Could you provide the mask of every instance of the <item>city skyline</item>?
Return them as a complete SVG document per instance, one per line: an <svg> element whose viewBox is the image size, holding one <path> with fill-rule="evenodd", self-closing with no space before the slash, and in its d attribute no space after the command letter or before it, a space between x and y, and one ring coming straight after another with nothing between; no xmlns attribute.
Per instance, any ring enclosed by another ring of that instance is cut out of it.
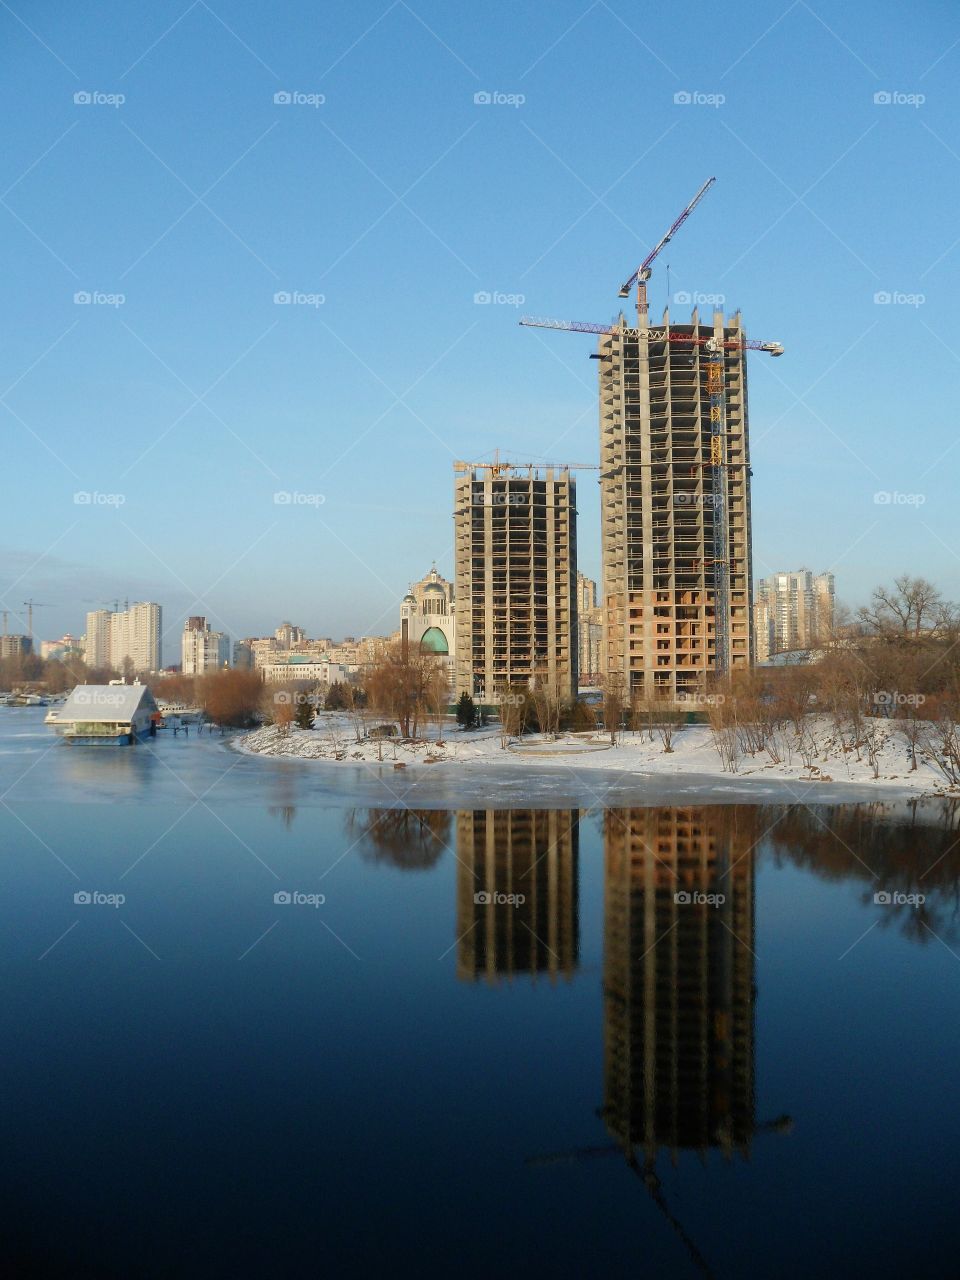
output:
<svg viewBox="0 0 960 1280"><path fill-rule="evenodd" d="M811 561L839 575L842 602L856 606L892 571L920 572L960 596L949 486L952 434L942 410L952 375L948 309L958 261L949 196L956 179L947 94L957 64L956 17L939 7L878 15L861 3L829 17L799 3L772 22L765 6L747 3L724 29L619 13L614 6L559 4L544 24L517 23L514 9L493 7L482 23L434 4L324 15L295 4L286 25L236 6L151 7L92 33L79 14L49 14L25 27L10 17L4 91L22 123L7 162L8 276L16 314L2 362L12 474L1 591L14 614L29 597L45 602L34 635L76 631L81 617L114 596L164 601L167 645L193 613L233 636L263 633L300 598L307 564L322 564L325 588L301 612L308 630L371 634L393 622L396 586L433 557L448 576L454 571L447 481L451 457L486 457L498 444L524 460L596 459L596 384L590 342L518 329L520 311L607 322L619 308L615 290L707 173L719 178L703 207L658 264L649 288L652 320L668 300L678 321L694 304L744 308L749 336L785 342L784 361L756 361L751 377L755 577ZM637 109L616 116L601 139L592 120L610 80L634 75L637 58L644 68ZM580 567L600 580L599 505L596 485L580 482ZM915 194L909 208L887 197L892 172ZM920 422L920 452L902 422Z"/></svg>

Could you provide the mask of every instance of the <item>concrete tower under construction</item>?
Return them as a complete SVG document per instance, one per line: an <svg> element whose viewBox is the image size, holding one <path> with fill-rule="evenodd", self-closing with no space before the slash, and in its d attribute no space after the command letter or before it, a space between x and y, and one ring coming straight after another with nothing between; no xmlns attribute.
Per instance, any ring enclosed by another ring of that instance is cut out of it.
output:
<svg viewBox="0 0 960 1280"><path fill-rule="evenodd" d="M577 696L576 483L567 468L487 464L455 464L455 510L457 628L456 633L456 694L464 693L491 702L514 686L541 684L560 702Z"/></svg>
<svg viewBox="0 0 960 1280"><path fill-rule="evenodd" d="M726 320L720 310L706 323L695 309L688 324L672 324L667 310L660 325L650 325L643 310L634 329L622 322L600 338L599 347L604 664L605 676L622 677L625 694L634 699L685 700L703 691L709 673L746 667L753 661L750 484L745 336L739 312ZM727 618L726 647L717 661L717 602Z"/></svg>

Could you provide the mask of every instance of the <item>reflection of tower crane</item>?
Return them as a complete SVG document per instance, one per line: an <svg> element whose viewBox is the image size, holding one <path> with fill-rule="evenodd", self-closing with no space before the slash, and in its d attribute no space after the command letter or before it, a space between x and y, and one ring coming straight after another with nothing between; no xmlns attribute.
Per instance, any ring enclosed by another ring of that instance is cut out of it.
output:
<svg viewBox="0 0 960 1280"><path fill-rule="evenodd" d="M661 1181L655 1170L655 1158L647 1157L641 1166L633 1149L612 1144L604 1146L579 1148L526 1159L527 1166L545 1166L576 1162L610 1155L625 1154L628 1168L640 1178L657 1207L664 1215L686 1248L693 1262L704 1275L711 1276L713 1272L680 1221L670 1209L663 1193ZM773 1120L756 1124L754 1133L769 1132L788 1134L792 1131L794 1122L791 1117L783 1115Z"/></svg>
<svg viewBox="0 0 960 1280"><path fill-rule="evenodd" d="M709 189L716 182L716 177L710 177L701 187L679 216L630 278L619 288L619 297L624 298L628 297L633 284L637 283L637 307L638 317L647 315L647 302L646 283L652 274L652 264L661 251L672 239L675 233L686 220Z"/></svg>

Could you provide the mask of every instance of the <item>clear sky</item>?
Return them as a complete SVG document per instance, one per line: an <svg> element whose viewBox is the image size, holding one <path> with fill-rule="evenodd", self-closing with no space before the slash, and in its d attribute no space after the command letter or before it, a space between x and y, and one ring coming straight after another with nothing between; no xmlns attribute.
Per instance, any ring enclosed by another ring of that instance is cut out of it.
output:
<svg viewBox="0 0 960 1280"><path fill-rule="evenodd" d="M38 599L37 635L82 631L86 612L118 597L162 602L169 662L185 613L205 613L234 636L268 633L286 617L317 635L389 631L406 587L432 563L452 576L451 462L504 449L517 459L595 462L599 448L592 340L517 327L522 312L605 322L618 310L617 288L708 175L718 182L657 264L649 290L654 314L674 294L723 294L753 337L784 342L784 358L750 357L755 571L833 568L840 598L854 606L899 570L923 573L960 598L957 396L960 338L950 312L960 266L960 146L956 133L960 16L955 0L694 4L651 6L592 0L282 2L111 0L99 5L0 3L0 94L7 127L2 172L4 339L0 348L4 453L0 586L13 630L25 627L24 600ZM579 472L580 567L599 574L596 474ZM277 504L275 493L324 497Z"/></svg>

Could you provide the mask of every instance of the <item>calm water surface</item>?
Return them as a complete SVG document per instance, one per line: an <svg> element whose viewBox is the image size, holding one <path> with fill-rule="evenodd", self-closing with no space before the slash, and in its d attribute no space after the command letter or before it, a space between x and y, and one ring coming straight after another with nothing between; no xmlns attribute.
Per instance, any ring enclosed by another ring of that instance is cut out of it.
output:
<svg viewBox="0 0 960 1280"><path fill-rule="evenodd" d="M0 709L0 916L3 1168L6 1274L134 1277L365 1274L397 1268L433 1275L812 1277L956 1276L958 1260L956 1079L960 1005L960 812L947 802L835 805L662 804L633 783L607 808L586 783L548 808L505 808L502 789L474 783L468 807L406 807L394 775L241 758L219 739L164 740L134 749L73 748L51 739L36 709Z"/></svg>

